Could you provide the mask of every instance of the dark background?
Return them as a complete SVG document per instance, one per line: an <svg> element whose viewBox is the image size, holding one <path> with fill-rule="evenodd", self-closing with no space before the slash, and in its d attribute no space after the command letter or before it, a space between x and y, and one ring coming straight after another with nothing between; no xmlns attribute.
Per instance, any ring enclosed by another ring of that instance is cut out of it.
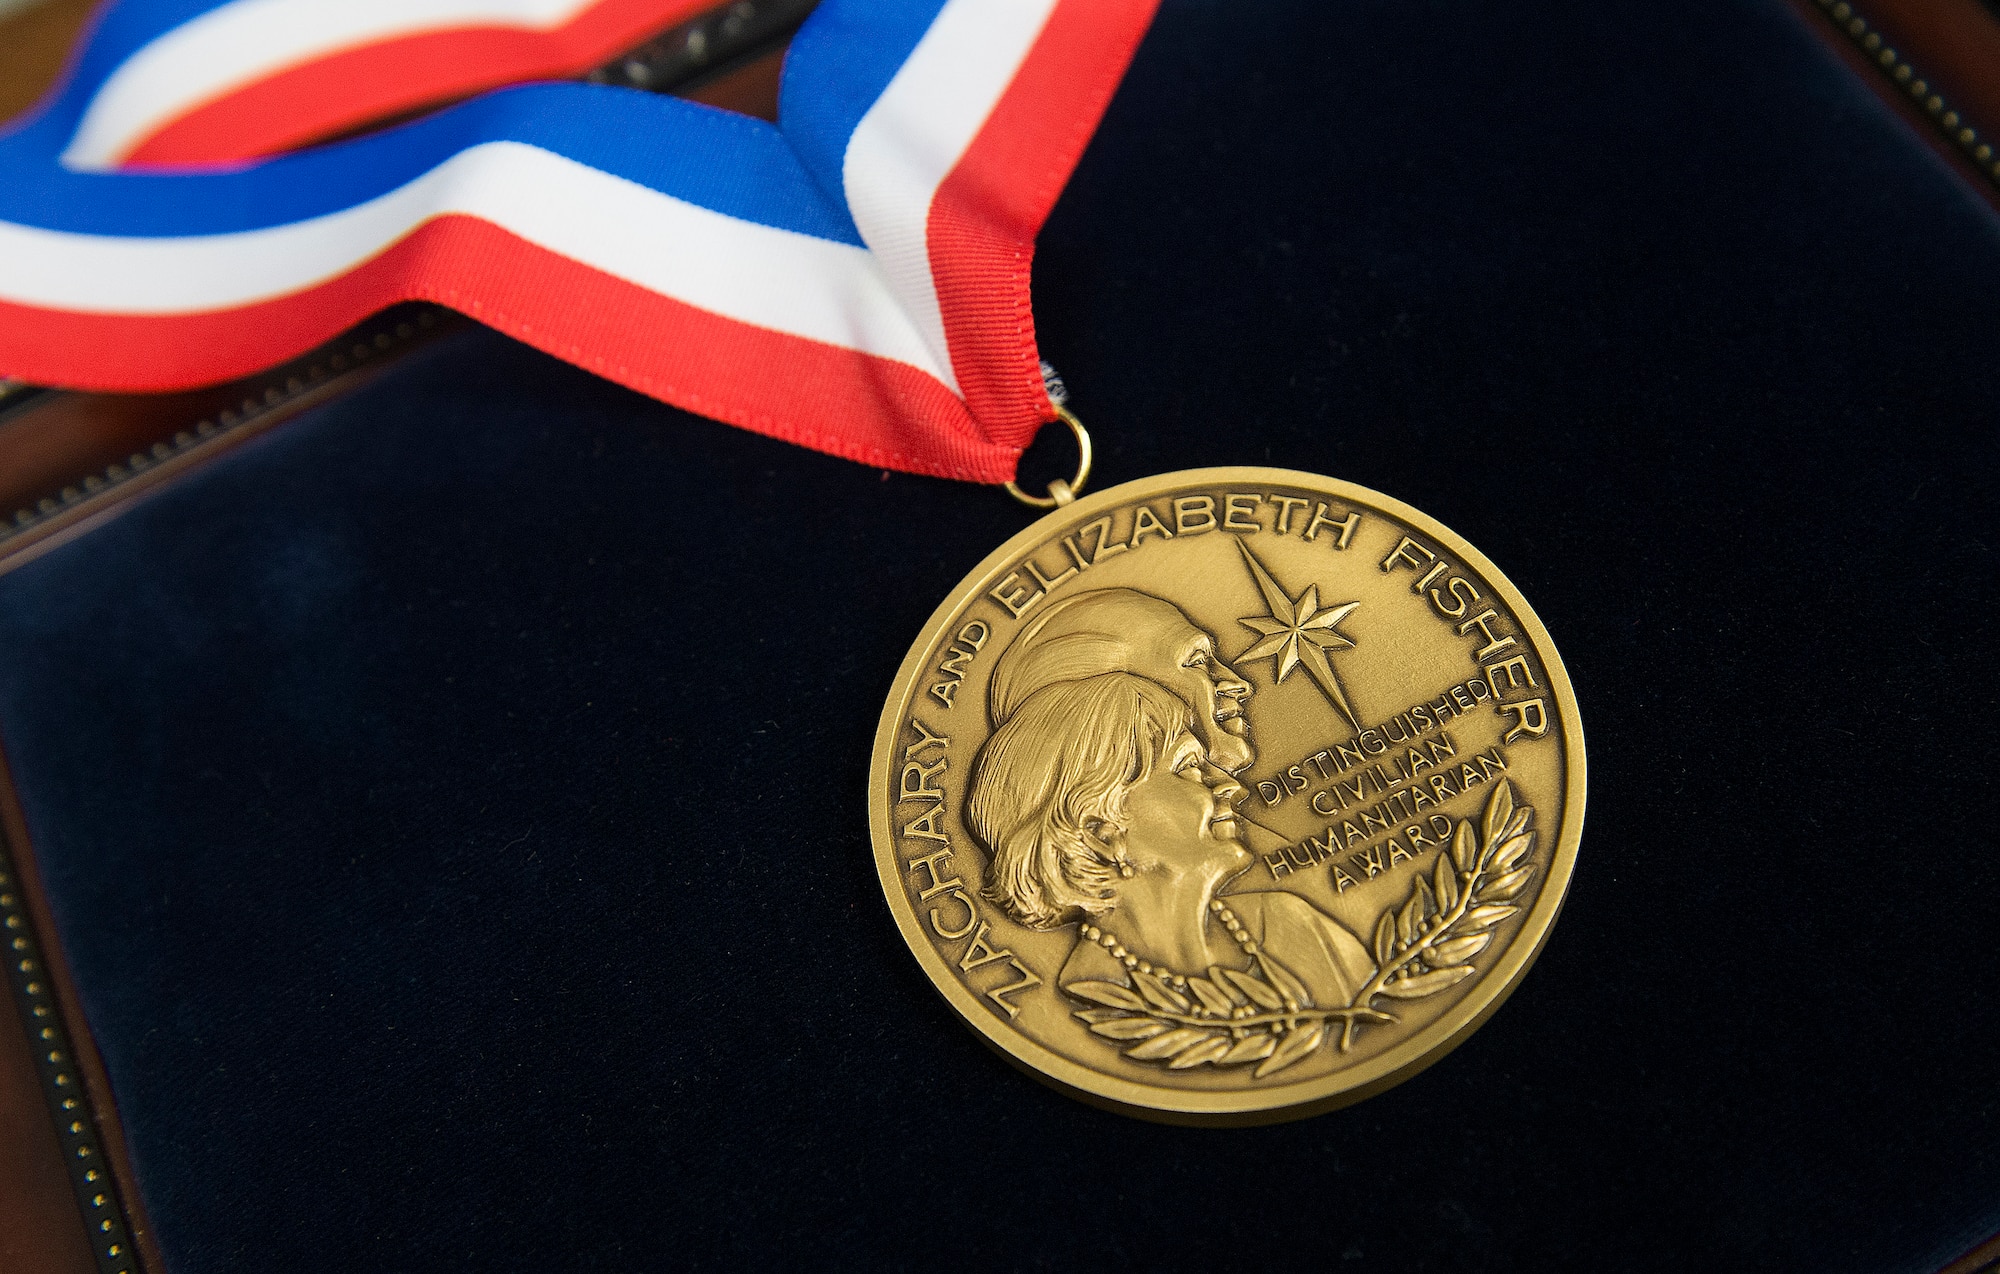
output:
<svg viewBox="0 0 2000 1274"><path fill-rule="evenodd" d="M1025 518L995 491L866 470L687 416L481 332L451 338L355 396L289 424L0 582L0 726L69 959L113 1083L150 1219L173 1270L490 1268L547 1271L791 1263L980 1268L1932 1270L2000 1226L1994 749L1994 297L2000 294L2000 220L1775 2L1472 5L1428 0L1169 1L1048 229L1036 273L1040 336L1100 443L1100 484L1182 467L1256 462L1323 471L1409 500L1470 538L1522 587L1566 656L1590 741L1591 807L1567 910L1538 966L1494 1020L1432 1071L1348 1111L1265 1130L1185 1131L1098 1112L1038 1086L990 1055L933 992L891 924L873 869L862 790L876 717L897 663L936 601Z"/></svg>

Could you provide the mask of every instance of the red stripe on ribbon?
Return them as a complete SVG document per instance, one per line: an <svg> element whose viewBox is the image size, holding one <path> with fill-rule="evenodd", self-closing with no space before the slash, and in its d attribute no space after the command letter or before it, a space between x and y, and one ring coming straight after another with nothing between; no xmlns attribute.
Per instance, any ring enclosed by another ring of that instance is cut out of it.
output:
<svg viewBox="0 0 2000 1274"><path fill-rule="evenodd" d="M870 465L987 483L1010 479L1021 451L1053 414L1040 375L1030 291L1034 241L1081 156L1152 18L1158 0L1061 0L976 135L932 197L925 247L961 398L915 366L723 317L571 260L476 217L448 214L425 223L368 261L300 292L222 311L124 316L0 303L8 373L32 382L111 391L165 391L244 376L297 355L393 302L422 299L452 307L547 353L692 412ZM470 28L369 45L290 68L190 112L148 138L134 156L149 163L217 162L269 152L376 115L527 75L580 69L706 5L711 0L606 0L552 33Z"/></svg>
<svg viewBox="0 0 2000 1274"><path fill-rule="evenodd" d="M578 75L713 6L713 0L602 0L564 26L543 30L502 27L471 27L414 34L313 57L193 107L140 140L120 163L127 166L191 166L259 158L327 138L366 124L508 84Z"/></svg>
<svg viewBox="0 0 2000 1274"><path fill-rule="evenodd" d="M927 225L928 253L955 372L971 413L993 441L1017 454L1054 415L1043 387L1031 305L1031 272L1035 239L1088 144L1156 10L1158 0L1065 0L1055 8L1013 80L964 154L935 193Z"/></svg>
<svg viewBox="0 0 2000 1274"><path fill-rule="evenodd" d="M632 389L711 418L869 465L992 484L1012 478L1019 448L985 440L962 402L935 378L905 364L728 319L640 287L539 247L477 217L452 215L429 221L373 259L316 287L245 307L180 315L114 315L52 310L0 302L0 331L6 331L10 374L32 382L116 392L159 391L241 377L295 356L397 300L426 300L453 307L510 336ZM78 383L78 349L117 349L119 354L93 383Z"/></svg>

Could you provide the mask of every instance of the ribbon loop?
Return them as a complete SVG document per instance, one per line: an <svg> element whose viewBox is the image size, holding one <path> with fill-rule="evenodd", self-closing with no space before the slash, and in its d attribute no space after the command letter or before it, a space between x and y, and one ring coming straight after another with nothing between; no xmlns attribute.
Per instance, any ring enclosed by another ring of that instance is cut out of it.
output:
<svg viewBox="0 0 2000 1274"><path fill-rule="evenodd" d="M436 92L489 41L507 35L509 76L568 74L700 6L695 0L346 0L337 19L317 0L119 0L105 14L68 83L0 147L0 374L48 385L118 391L173 390L243 375L306 350L371 312L411 298L443 303L558 357L685 409L871 465L985 482L1010 480L1022 449L1053 410L1042 384L1028 291L1033 241L1142 36L1155 0L825 0L796 36L784 73L779 126L629 89L558 83L508 88L381 134L246 164L242 155L405 95Z"/></svg>

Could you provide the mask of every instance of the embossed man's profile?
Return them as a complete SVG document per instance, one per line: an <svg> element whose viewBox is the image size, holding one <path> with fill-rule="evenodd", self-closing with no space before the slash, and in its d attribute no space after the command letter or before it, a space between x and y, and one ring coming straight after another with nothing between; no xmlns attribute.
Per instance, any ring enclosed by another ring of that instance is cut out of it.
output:
<svg viewBox="0 0 2000 1274"><path fill-rule="evenodd" d="M1143 677L1176 694L1194 711L1194 731L1214 766L1233 774L1249 766L1256 757L1244 704L1252 688L1220 658L1213 635L1198 627L1176 606L1160 598L1124 587L1081 592L1050 605L1025 627L996 663L988 692L988 710L993 726L1002 727L1029 698L1048 685L1122 671Z"/></svg>

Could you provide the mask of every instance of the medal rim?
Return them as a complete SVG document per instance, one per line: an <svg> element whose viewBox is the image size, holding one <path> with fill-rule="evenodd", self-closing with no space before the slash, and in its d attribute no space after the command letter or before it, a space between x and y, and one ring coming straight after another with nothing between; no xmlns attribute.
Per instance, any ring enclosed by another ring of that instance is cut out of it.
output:
<svg viewBox="0 0 2000 1274"><path fill-rule="evenodd" d="M1181 470L1120 483L1046 514L1010 537L965 574L931 613L900 663L878 722L869 773L869 826L879 882L898 930L937 992L975 1035L1009 1062L1049 1086L1095 1106L1155 1122L1236 1126L1302 1119L1360 1101L1411 1078L1458 1047L1512 995L1544 948L1566 898L1581 837L1586 797L1586 758L1582 726L1570 678L1549 632L1514 583L1464 537L1414 506L1358 484L1306 471L1264 466L1221 466ZM1119 1078L1078 1063L998 1020L958 978L927 936L915 908L902 896L903 866L896 854L886 789L901 731L927 658L948 624L1016 558L1044 540L1049 525L1195 484L1248 482L1302 486L1388 515L1433 538L1494 586L1532 642L1561 710L1566 758L1562 817L1544 885L1512 941L1473 989L1441 1017L1358 1066L1270 1087L1219 1092L1158 1087Z"/></svg>

